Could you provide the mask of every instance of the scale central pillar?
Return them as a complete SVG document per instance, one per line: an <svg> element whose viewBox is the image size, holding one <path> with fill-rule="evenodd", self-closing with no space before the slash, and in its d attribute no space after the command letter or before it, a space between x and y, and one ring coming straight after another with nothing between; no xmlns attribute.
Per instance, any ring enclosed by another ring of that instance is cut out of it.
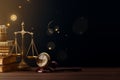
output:
<svg viewBox="0 0 120 80"><path fill-rule="evenodd" d="M22 25L22 30L14 33L17 35L17 34L21 34L22 38L22 42L20 43L22 43L21 48L22 49L21 52L21 61L18 66L18 69L21 70L30 70L30 66L27 66L29 65L25 62L24 58L25 59L24 44L24 35L26 34L30 34L30 36L32 32L25 31L24 28L24 22L22 22L21 27Z"/></svg>
<svg viewBox="0 0 120 80"><path fill-rule="evenodd" d="M18 69L21 70L30 70L30 66L24 61L24 55L23 52L20 54L23 54L23 55L21 55L21 60L18 66Z"/></svg>

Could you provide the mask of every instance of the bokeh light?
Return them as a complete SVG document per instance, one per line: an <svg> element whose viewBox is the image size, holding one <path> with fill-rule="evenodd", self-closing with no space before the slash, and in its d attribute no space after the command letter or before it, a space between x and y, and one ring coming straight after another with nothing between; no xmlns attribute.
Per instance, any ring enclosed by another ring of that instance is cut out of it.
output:
<svg viewBox="0 0 120 80"><path fill-rule="evenodd" d="M21 9L22 7L23 6L19 5L18 8Z"/></svg>
<svg viewBox="0 0 120 80"><path fill-rule="evenodd" d="M16 21L17 20L17 16L14 14L13 13L10 17L11 22L12 21Z"/></svg>
<svg viewBox="0 0 120 80"><path fill-rule="evenodd" d="M48 25L47 34L49 35L53 35L54 33L58 33L59 35L60 31L60 28L58 24L53 20L49 22Z"/></svg>
<svg viewBox="0 0 120 80"><path fill-rule="evenodd" d="M51 48L49 45L48 50L52 50L52 46Z"/></svg>
<svg viewBox="0 0 120 80"><path fill-rule="evenodd" d="M56 25L54 29L56 32L59 31L59 26Z"/></svg>
<svg viewBox="0 0 120 80"><path fill-rule="evenodd" d="M58 33L59 34L60 33L60 29L59 26L55 25L56 26L48 27L47 34L50 35L55 34L53 33Z"/></svg>
<svg viewBox="0 0 120 80"><path fill-rule="evenodd" d="M30 0L27 0L28 3Z"/></svg>
<svg viewBox="0 0 120 80"><path fill-rule="evenodd" d="M58 35L60 32L61 31L57 31Z"/></svg>
<svg viewBox="0 0 120 80"><path fill-rule="evenodd" d="M6 26L9 27L10 25L10 23L7 23Z"/></svg>
<svg viewBox="0 0 120 80"><path fill-rule="evenodd" d="M55 49L56 46L54 42L48 42L47 46L48 50L52 50Z"/></svg>
<svg viewBox="0 0 120 80"><path fill-rule="evenodd" d="M54 32L55 31L51 28L48 28L47 33L48 35L52 35Z"/></svg>

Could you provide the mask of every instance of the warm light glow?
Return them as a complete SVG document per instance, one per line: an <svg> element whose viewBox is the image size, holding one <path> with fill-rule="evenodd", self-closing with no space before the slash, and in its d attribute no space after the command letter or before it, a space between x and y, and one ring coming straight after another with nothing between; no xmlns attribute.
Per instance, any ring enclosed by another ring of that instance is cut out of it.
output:
<svg viewBox="0 0 120 80"><path fill-rule="evenodd" d="M30 0L27 0L28 3Z"/></svg>
<svg viewBox="0 0 120 80"><path fill-rule="evenodd" d="M58 31L57 27L55 30L56 31Z"/></svg>
<svg viewBox="0 0 120 80"><path fill-rule="evenodd" d="M50 50L52 50L52 48L50 47L47 48Z"/></svg>
<svg viewBox="0 0 120 80"><path fill-rule="evenodd" d="M21 8L23 7L19 5L18 8L22 9Z"/></svg>
<svg viewBox="0 0 120 80"><path fill-rule="evenodd" d="M10 25L10 23L5 24L9 27Z"/></svg>
<svg viewBox="0 0 120 80"><path fill-rule="evenodd" d="M17 16L14 14L13 13L10 17L10 18L12 21L16 21L17 20Z"/></svg>
<svg viewBox="0 0 120 80"><path fill-rule="evenodd" d="M56 46L54 42L49 42L47 45L48 50L52 50L55 49Z"/></svg>
<svg viewBox="0 0 120 80"><path fill-rule="evenodd" d="M59 28L58 26L55 26L55 30L56 32L60 29Z"/></svg>

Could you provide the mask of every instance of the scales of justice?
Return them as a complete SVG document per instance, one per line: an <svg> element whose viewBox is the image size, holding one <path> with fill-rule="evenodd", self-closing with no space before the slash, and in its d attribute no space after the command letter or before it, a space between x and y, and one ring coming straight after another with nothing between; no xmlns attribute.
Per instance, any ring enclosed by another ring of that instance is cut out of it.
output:
<svg viewBox="0 0 120 80"><path fill-rule="evenodd" d="M30 70L30 66L26 63L25 59L27 58L30 59L34 59L36 60L36 64L38 65L37 71L39 72L50 71L54 71L54 69L53 68L55 63L52 62L49 54L45 52L43 52L39 54L38 53L38 52L33 39L33 32L25 31L24 28L24 22L22 22L21 25L21 31L14 32L15 37L14 40L7 40L7 33L6 28L8 28L4 25L0 25L0 57L4 57L11 56L11 55L17 57L15 58L19 57L20 59L20 60L17 67L20 70ZM28 40L28 47L26 51L25 44L26 44L25 42L26 38L25 40L25 34L31 35L30 36L30 43ZM17 41L20 40L19 42ZM20 46L18 45L21 44ZM19 35L21 36L18 36Z"/></svg>
<svg viewBox="0 0 120 80"><path fill-rule="evenodd" d="M26 63L24 59L27 57L27 58L32 59L30 58L35 58L36 59L38 55L38 52L36 47L34 43L33 36L33 32L25 31L24 28L24 22L21 23L22 30L20 31L14 32L15 38L14 42L14 46L12 47L11 52L12 55L21 56L21 60L18 66L18 69L22 69L20 70L24 69L25 69L25 70L30 68L30 66ZM27 51L26 53L25 50L25 45L24 47L25 42L24 44L25 38L24 40L25 34L27 34L31 36L31 42ZM18 44L17 35L20 34L21 36L21 49L20 46ZM33 55L28 55L30 51L31 48L32 54ZM15 54L13 54L13 50L15 50ZM35 54L36 52L36 56Z"/></svg>

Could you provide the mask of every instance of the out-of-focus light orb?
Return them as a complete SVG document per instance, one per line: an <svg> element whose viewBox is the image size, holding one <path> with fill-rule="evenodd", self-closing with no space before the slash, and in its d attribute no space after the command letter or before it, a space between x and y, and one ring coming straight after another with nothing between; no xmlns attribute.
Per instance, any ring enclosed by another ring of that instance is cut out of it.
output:
<svg viewBox="0 0 120 80"><path fill-rule="evenodd" d="M61 31L57 31L58 35L60 32Z"/></svg>
<svg viewBox="0 0 120 80"><path fill-rule="evenodd" d="M48 28L47 33L47 35L52 35L54 32L55 31L51 28Z"/></svg>
<svg viewBox="0 0 120 80"><path fill-rule="evenodd" d="M52 50L52 48L50 47L47 48L50 50Z"/></svg>
<svg viewBox="0 0 120 80"><path fill-rule="evenodd" d="M57 27L55 30L56 31L58 31Z"/></svg>
<svg viewBox="0 0 120 80"><path fill-rule="evenodd" d="M58 32L59 30L59 25L53 20L51 20L48 24L48 33L49 35L54 33L58 33L56 32L60 33Z"/></svg>
<svg viewBox="0 0 120 80"><path fill-rule="evenodd" d="M48 50L52 50L55 49L55 43L53 42L49 42L47 45Z"/></svg>
<svg viewBox="0 0 120 80"><path fill-rule="evenodd" d="M55 30L56 32L60 29L59 28L58 26L55 26Z"/></svg>
<svg viewBox="0 0 120 80"><path fill-rule="evenodd" d="M19 5L18 8L21 9L22 7L23 6Z"/></svg>
<svg viewBox="0 0 120 80"><path fill-rule="evenodd" d="M5 24L7 25L8 28L10 25L10 23Z"/></svg>
<svg viewBox="0 0 120 80"><path fill-rule="evenodd" d="M53 29L50 29L49 27L48 31L51 35L52 34L54 33Z"/></svg>
<svg viewBox="0 0 120 80"><path fill-rule="evenodd" d="M30 2L30 0L25 0L28 2Z"/></svg>
<svg viewBox="0 0 120 80"><path fill-rule="evenodd" d="M17 20L17 16L14 14L13 13L10 17L10 18L12 21L16 21Z"/></svg>

